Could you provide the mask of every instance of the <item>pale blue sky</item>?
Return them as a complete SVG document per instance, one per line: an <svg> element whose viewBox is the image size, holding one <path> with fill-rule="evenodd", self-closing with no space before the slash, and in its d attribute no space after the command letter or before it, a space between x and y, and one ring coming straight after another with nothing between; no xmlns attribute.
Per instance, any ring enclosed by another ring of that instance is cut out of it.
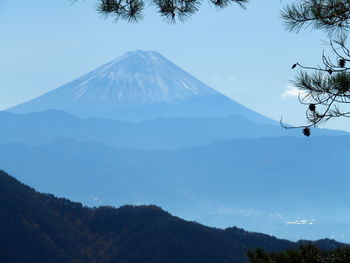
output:
<svg viewBox="0 0 350 263"><path fill-rule="evenodd" d="M303 107L299 105L296 98L282 97L295 73L290 66L297 61L307 65L314 65L321 62L320 58L323 47L320 41L328 38L320 32L306 30L298 34L286 32L283 27L279 12L284 5L294 1L288 0L251 0L246 10L234 5L220 12L204 3L199 12L184 24L168 25L151 7L146 10L144 20L137 24L130 24L123 22L113 23L113 19L102 19L95 9L96 0L81 0L73 5L67 0L54 1L40 0L31 1L23 0L0 0L0 110L30 99L55 88L103 64L120 56L128 51L140 50L155 50L212 87L228 95L237 101L259 112L276 119L283 115L286 121L295 124L303 124L304 118ZM350 130L350 121L342 120L327 126Z"/></svg>

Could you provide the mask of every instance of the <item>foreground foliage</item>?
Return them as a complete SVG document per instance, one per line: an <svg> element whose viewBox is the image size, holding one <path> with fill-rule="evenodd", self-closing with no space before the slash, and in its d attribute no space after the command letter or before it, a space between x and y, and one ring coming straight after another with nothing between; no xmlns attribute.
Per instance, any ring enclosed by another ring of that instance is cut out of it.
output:
<svg viewBox="0 0 350 263"><path fill-rule="evenodd" d="M350 263L350 247L340 247L336 249L332 250L321 250L314 245L309 243L306 243L301 245L298 249L292 249L281 252L275 253L267 253L260 249L253 250L248 252L248 256L251 263Z"/></svg>
<svg viewBox="0 0 350 263"><path fill-rule="evenodd" d="M117 21L121 19L130 22L138 22L143 19L143 12L146 7L151 6L155 7L159 14L167 21L171 23L178 21L184 21L189 18L195 13L198 12L204 0L152 0L148 1L142 0L98 0L97 8L100 13L106 17L111 16ZM209 0L208 2L217 8L222 9L234 3L244 7L248 0ZM70 0L74 2L78 0Z"/></svg>
<svg viewBox="0 0 350 263"><path fill-rule="evenodd" d="M347 39L350 27L350 1L346 0L302 0L287 6L282 12L282 17L288 30L294 31L298 31L304 28L310 28L325 31L329 37L329 44L332 55L332 58L324 52L322 55L322 65L314 66L306 66L298 62L291 67L300 69L297 76L293 82L294 86L300 89L299 98L300 103L306 106L306 114L307 124L296 128L303 128L304 135L310 136L310 127L315 127L321 123L334 118L343 117L350 117L350 112L349 107L345 107L350 103L350 69L349 65L350 59L350 50L347 46ZM286 128L294 128L296 127L285 127Z"/></svg>

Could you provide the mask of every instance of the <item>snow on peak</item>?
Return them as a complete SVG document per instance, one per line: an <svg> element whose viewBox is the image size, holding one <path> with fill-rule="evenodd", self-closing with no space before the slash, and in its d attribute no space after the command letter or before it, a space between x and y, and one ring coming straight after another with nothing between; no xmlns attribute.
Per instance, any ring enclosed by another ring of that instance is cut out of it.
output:
<svg viewBox="0 0 350 263"><path fill-rule="evenodd" d="M118 58L102 66L61 88L68 92L71 99L77 100L81 99L132 102L146 103L159 102L174 103L193 96L204 96L216 94L218 93L177 66L155 51L143 51L139 50L134 52L129 52Z"/></svg>
<svg viewBox="0 0 350 263"><path fill-rule="evenodd" d="M138 121L155 118L182 117L205 117L209 116L226 117L233 114L243 116L254 121L269 122L272 121L248 109L209 87L186 72L155 51L139 51L129 52L118 58L94 70L67 84L31 100L8 109L12 112L23 113L36 112L51 109L62 110L80 116L109 118L130 121Z"/></svg>

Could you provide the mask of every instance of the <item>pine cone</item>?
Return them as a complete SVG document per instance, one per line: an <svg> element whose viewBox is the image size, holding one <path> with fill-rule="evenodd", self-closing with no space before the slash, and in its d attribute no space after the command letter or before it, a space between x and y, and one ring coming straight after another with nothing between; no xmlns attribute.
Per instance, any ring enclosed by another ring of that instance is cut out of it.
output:
<svg viewBox="0 0 350 263"><path fill-rule="evenodd" d="M311 133L310 128L306 127L303 129L303 134L308 137L312 134Z"/></svg>

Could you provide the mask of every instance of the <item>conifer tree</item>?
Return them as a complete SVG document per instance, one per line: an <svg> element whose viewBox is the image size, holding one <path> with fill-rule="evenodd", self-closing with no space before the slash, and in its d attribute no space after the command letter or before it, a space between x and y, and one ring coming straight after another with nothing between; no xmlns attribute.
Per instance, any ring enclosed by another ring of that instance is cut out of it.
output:
<svg viewBox="0 0 350 263"><path fill-rule="evenodd" d="M303 128L304 135L310 136L310 127L314 127L321 123L333 118L342 117L350 117L350 110L346 107L350 102L350 50L347 44L347 39L350 27L350 0L302 0L288 6L282 10L282 17L288 30L298 32L304 28L310 28L326 32L329 39L329 44L332 55L322 53L322 62L321 66L306 66L298 62L293 65L291 69L300 68L293 83L296 87L300 89L299 101L306 106L306 114L307 124L296 127L288 127L281 123L286 128Z"/></svg>
<svg viewBox="0 0 350 263"><path fill-rule="evenodd" d="M344 246L331 250L324 251L318 248L312 243L301 243L299 248L286 250L286 251L271 253L266 252L260 249L251 250L247 254L250 263L346 263L350 262L350 250L349 246Z"/></svg>
<svg viewBox="0 0 350 263"><path fill-rule="evenodd" d="M198 11L203 1L201 0L98 0L98 11L105 16L112 16L117 21L120 19L130 22L137 22L143 19L143 10L149 6L154 6L161 16L163 16L167 21L172 23L176 21L184 21ZM234 3L244 7L248 0L208 0L211 4L220 9L224 8Z"/></svg>

